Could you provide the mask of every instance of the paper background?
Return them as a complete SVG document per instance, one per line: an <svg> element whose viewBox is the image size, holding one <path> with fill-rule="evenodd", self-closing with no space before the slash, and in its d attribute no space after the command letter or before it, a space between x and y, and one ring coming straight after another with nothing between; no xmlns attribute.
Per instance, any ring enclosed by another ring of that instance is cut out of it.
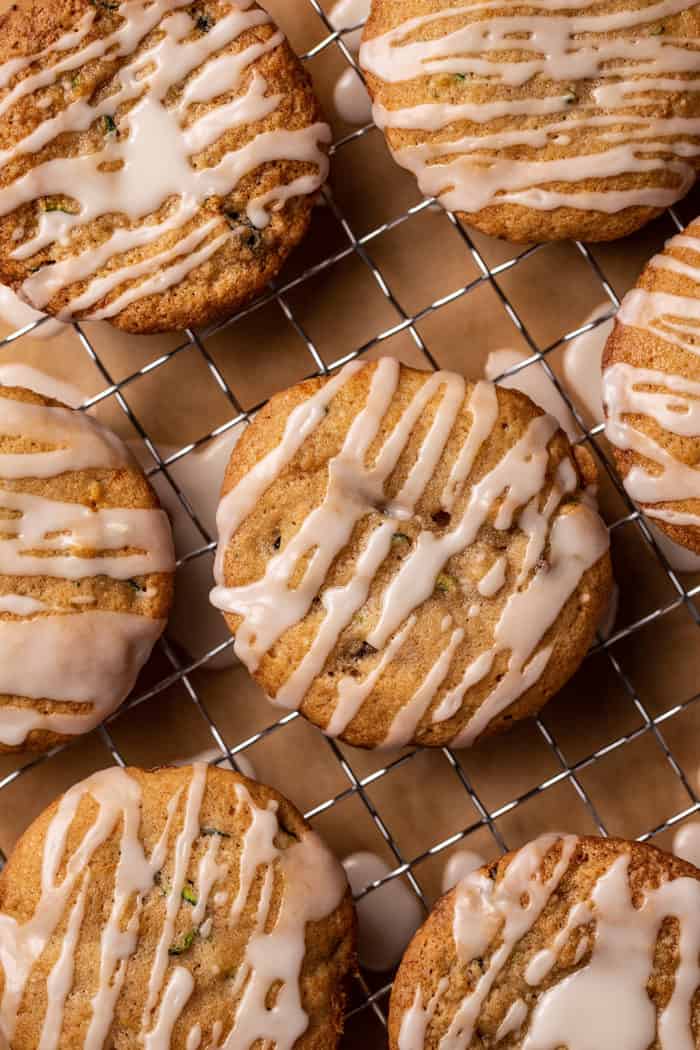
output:
<svg viewBox="0 0 700 1050"><path fill-rule="evenodd" d="M202 342L209 357L179 334L137 339L93 323L83 328L107 373L102 375L73 328L49 343L22 338L0 350L0 363L25 362L72 381L94 396L184 345L174 356L120 388L124 402L158 447L184 448L236 417L237 409L216 382L209 365L215 364L242 408L251 409L279 389L316 371L306 338L327 365L366 344L368 358L389 352L409 364L427 365L405 318L416 318L413 330L439 365L478 378L490 350L506 346L528 350L499 296L506 296L538 349L548 348L581 325L605 294L593 266L573 243L544 246L533 253L472 233L473 243L489 268L524 256L492 281L484 279L469 246L445 214L427 209L356 247L356 241L421 202L412 178L391 162L378 131L372 130L339 147L333 157L332 194L346 227L331 207L317 208L311 233L280 279L282 285L319 263L321 271ZM698 791L700 706L692 702L700 687L699 598L678 591L633 521L613 530L613 558L622 597L613 645L589 657L577 675L544 712L542 729L528 721L507 736L453 756L427 751L405 759L333 746L299 717L269 732L246 752L258 774L308 812L341 795L312 821L341 857L360 848L376 851L394 868L483 820L479 807L496 815L494 826L510 848L546 830L597 831L585 794L609 833L633 837L647 833L695 804L672 761L680 763L692 792ZM240 668L221 672L200 669L117 718L109 730L126 762L150 767L177 760L214 745L207 718L214 720L231 749L277 722L280 717ZM0 846L6 852L33 817L65 787L112 760L104 738L97 732L48 759L4 758L0 762ZM667 215L626 242L589 247L592 264L601 267L619 297L631 285L645 260L676 230ZM275 0L268 5L301 53L316 47L327 34L309 0ZM330 118L332 85L346 63L334 42L307 61ZM449 849L416 863L412 870L429 903L436 896ZM139 437L113 394L101 401L95 412L126 438ZM616 522L630 513L601 467L601 501L607 521ZM138 683L137 696L174 671L161 651ZM461 844L490 858L498 851L492 832L483 824ZM369 1009L350 1019L348 1047L379 1023ZM696 215L700 196L697 192L676 209L684 223ZM392 770L359 790L356 782L392 762ZM212 563L209 553L197 561L201 587ZM555 345L546 358L559 373L563 347ZM436 309L430 306L476 282L475 287ZM668 829L652 840L669 847L673 835ZM336 140L354 130L334 120ZM691 593L700 577L685 576L680 581ZM191 658L176 642L173 650L185 666ZM396 306L380 285L373 267L379 268ZM615 741L617 745L595 762L590 756ZM398 855L386 845L384 832L392 836ZM186 587L192 564L180 571ZM387 979L367 975L374 988ZM195 531L192 549L205 542ZM647 717L664 719L650 728Z"/></svg>

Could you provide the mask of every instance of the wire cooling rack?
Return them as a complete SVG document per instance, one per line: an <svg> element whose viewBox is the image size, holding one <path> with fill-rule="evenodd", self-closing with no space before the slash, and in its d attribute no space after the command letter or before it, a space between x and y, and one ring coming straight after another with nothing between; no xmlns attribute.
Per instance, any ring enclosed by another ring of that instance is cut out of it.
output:
<svg viewBox="0 0 700 1050"><path fill-rule="evenodd" d="M316 734L314 747L330 750L344 778L344 789L319 802L305 814L310 821L332 813L344 800L357 799L394 860L390 873L361 890L358 899L402 877L426 909L429 903L418 873L420 865L478 832L486 832L497 852L514 845L503 831L504 818L565 783L572 788L598 833L609 834L609 817L602 813L585 782L587 771L616 752L622 752L643 738L652 741L661 762L671 771L682 804L663 820L636 833L641 842L658 837L700 810L695 774L668 743L667 726L693 706L700 695L695 687L659 712L642 699L621 649L628 638L681 612L694 629L700 626L699 585L691 586L671 568L643 517L627 497L606 451L602 424L588 428L552 366L556 351L579 335L612 317L619 305L618 295L599 258L584 243L573 246L610 307L594 321L571 329L545 345L533 333L504 287L510 275L547 246L514 249L497 263L489 262L477 239L449 212L440 218L456 234L476 273L471 281L451 289L418 311L405 308L373 254L382 240L435 203L424 199L360 236L329 189L324 194L325 220L335 226L339 245L301 272L282 278L261 297L226 322L203 332L187 331L179 345L159 354L135 371L115 379L95 341L79 323L74 326L74 337L100 375L105 386L82 406L86 409L111 400L119 406L154 460L147 474L172 487L199 539L178 561L178 567L212 555L216 543L172 472L175 465L212 439L247 421L265 402L247 408L224 373L211 344L213 339L273 304L308 355L298 377L331 373L353 358L372 352L400 334L407 335L427 368L440 368L441 349L422 334L422 322L488 285L521 344L529 347L529 356L504 375L526 368L542 368L568 404L601 471L617 495L622 512L609 524L612 532L633 527L669 583L669 598L595 643L591 653L608 662L608 670L637 713L638 724L626 733L611 733L603 745L572 760L548 726L547 710L533 723L554 764L554 771L519 795L494 805L472 781L469 753L441 751L475 816L469 823L414 855L407 855L371 791L398 768L416 761L418 750L404 752L365 774L357 769L356 753ZM169 455L162 456L147 421L135 413L128 400L136 384L189 352L195 353L230 406L230 420ZM359 262L391 311L394 321L337 359L311 336L295 302L313 279L337 269L349 258ZM232 743L212 715L196 672L234 643L225 641L196 660L183 661L180 651L166 637L159 643L168 673L134 694L98 731L115 764L127 762L113 734L113 721L179 684L206 724L218 756L213 761L238 767L245 753L270 735L283 733L299 716L290 712L258 732ZM359 977L347 1017L385 1026L390 983L365 973ZM345 39L353 29L336 32L317 0L296 0L298 10L309 4L318 20L318 40L302 57L310 65L333 48L357 71L356 60ZM65 748L25 761L0 778L0 814L6 790L44 763L52 764ZM375 129L370 124L337 139L332 148L336 172L343 162L343 154ZM0 362L7 360L36 325L29 325L0 340ZM686 225L673 209L666 218L666 236ZM689 647L696 649L700 636L691 631ZM623 589L633 581L619 579Z"/></svg>

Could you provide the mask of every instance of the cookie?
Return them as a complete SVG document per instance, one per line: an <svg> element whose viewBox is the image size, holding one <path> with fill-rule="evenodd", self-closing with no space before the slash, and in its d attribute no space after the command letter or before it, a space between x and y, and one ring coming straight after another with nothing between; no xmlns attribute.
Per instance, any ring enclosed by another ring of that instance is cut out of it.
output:
<svg viewBox="0 0 700 1050"><path fill-rule="evenodd" d="M72 1050L130 1050L137 1046L174 1050L214 1047L227 1050L274 1044L280 1050L334 1050L342 1027L345 977L354 968L355 928L352 902L341 865L286 798L234 773L199 765L150 771L114 768L98 773L73 787L39 817L19 841L0 879L0 1030L10 1050L35 1050L39 1046L70 1046Z"/></svg>
<svg viewBox="0 0 700 1050"><path fill-rule="evenodd" d="M206 324L227 315L261 291L308 229L314 197L327 177L330 130L323 120L308 76L270 16L252 0L34 0L28 10L15 7L0 20L0 280L37 309L65 320L104 319L129 332L146 333Z"/></svg>
<svg viewBox="0 0 700 1050"><path fill-rule="evenodd" d="M0 695L0 751L46 750L55 744L93 729L127 697L163 628L172 602L175 562L170 524L153 490L122 441L92 418L27 389L0 386Z"/></svg>
<svg viewBox="0 0 700 1050"><path fill-rule="evenodd" d="M700 35L700 4L693 0L651 6L635 0L586 0L573 10L556 3L527 8L505 3L448 4L447 0L373 0L359 57L374 103L374 120L384 132L396 162L416 175L421 191L487 234L522 242L576 238L604 242L631 233L686 194L695 181L700 161L700 106L697 46Z"/></svg>
<svg viewBox="0 0 700 1050"><path fill-rule="evenodd" d="M433 1050L439 1046L475 1050L499 1045L504 1050L542 1050L615 1047L619 1050L654 1046L664 1050L692 1049L700 1046L700 973L697 962L700 945L700 870L653 847L620 840L547 835L469 875L440 900L408 948L393 987L389 1020L390 1050Z"/></svg>
<svg viewBox="0 0 700 1050"><path fill-rule="evenodd" d="M700 220L696 220L684 232L668 241L663 252L651 259L634 288L625 296L603 355L603 394L607 421L605 428L628 494L643 508L645 515L674 541L700 555Z"/></svg>
<svg viewBox="0 0 700 1050"><path fill-rule="evenodd" d="M535 711L569 678L582 660L611 593L608 533L584 490L594 471L588 457L577 460L558 425L523 395L449 373L420 373L386 357L377 363L352 362L331 378L308 381L273 397L242 436L227 469L218 516L219 541L213 602L226 613L238 656L277 705L298 710L328 734L360 747L467 745Z"/></svg>

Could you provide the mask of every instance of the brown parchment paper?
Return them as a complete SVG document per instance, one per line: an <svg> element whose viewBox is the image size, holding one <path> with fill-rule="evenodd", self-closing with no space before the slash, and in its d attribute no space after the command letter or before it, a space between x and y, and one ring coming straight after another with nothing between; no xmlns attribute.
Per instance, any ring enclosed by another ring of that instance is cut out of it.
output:
<svg viewBox="0 0 700 1050"><path fill-rule="evenodd" d="M90 397L121 383L122 406L113 392L100 401L94 412L126 439L139 439L139 426L165 451L200 442L238 413L211 373L214 363L243 409L252 409L275 391L315 372L310 346L327 365L367 343L367 357L390 353L413 365L426 366L421 340L438 365L478 378L490 350L503 347L532 351L503 305L506 296L537 348L546 349L579 326L605 297L597 266L619 297L632 285L643 263L676 230L667 215L625 242L589 247L589 258L572 243L544 246L532 252L470 232L483 263L492 268L520 258L490 282L458 229L442 211L428 210L396 222L421 200L412 178L391 162L380 134L373 129L340 146L333 155L332 206L316 208L311 234L286 267L280 286L318 265L317 273L202 342L209 360L181 334L135 339L99 323L83 327L102 366L96 365L72 327L55 340L40 342L23 337L0 349L0 362L27 363L78 384ZM633 521L613 531L613 558L621 595L614 643L588 657L575 679L545 709L542 728L528 721L509 735L453 756L426 751L410 757L333 746L299 717L269 732L245 752L260 779L276 786L308 813L340 857L360 849L376 851L392 866L421 857L411 868L428 904L438 896L443 865L454 848L466 847L492 859L499 846L483 814L493 814L492 828L509 848L551 828L639 837L693 806L698 788L700 705L691 702L700 689L699 598L686 594L700 584L700 576L683 576L675 585ZM241 667L215 672L204 666L128 710L109 725L111 737L124 761L148 767L179 760L216 745L208 721L213 720L231 749L278 722L281 712L271 707ZM59 791L113 760L106 738L97 731L48 759L0 758L0 847L7 853L22 830ZM328 34L309 0L269 0L268 5L301 54L314 49ZM307 61L338 140L353 132L333 114L332 88L346 61L333 42ZM630 513L600 462L602 510L611 524ZM176 670L163 651L157 651L133 695L155 689ZM345 1039L349 1047L382 1027L370 1008L351 1017ZM189 664L186 615L172 641L172 660ZM676 208L684 223L696 216L700 199L697 191ZM476 828L458 845L424 857L431 848L472 826ZM554 346L547 359L561 376L562 346ZM353 250L353 244L384 224L390 227ZM673 831L666 829L652 839L669 848ZM381 988L388 976L365 975L371 988ZM358 785L389 764L390 772ZM195 529L191 550L205 543ZM139 375L164 355L165 362Z"/></svg>

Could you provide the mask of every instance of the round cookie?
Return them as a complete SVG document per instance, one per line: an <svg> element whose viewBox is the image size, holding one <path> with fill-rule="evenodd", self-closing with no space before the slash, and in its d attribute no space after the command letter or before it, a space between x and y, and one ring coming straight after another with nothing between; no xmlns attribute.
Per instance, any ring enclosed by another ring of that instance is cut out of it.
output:
<svg viewBox="0 0 700 1050"><path fill-rule="evenodd" d="M603 357L603 394L607 419L606 430L628 493L643 509L645 514L674 541L700 555L700 220L696 220L682 233L668 241L663 252L651 259L632 291L625 295Z"/></svg>
<svg viewBox="0 0 700 1050"><path fill-rule="evenodd" d="M656 1046L666 1050L700 1046L700 973L696 964L700 947L700 870L649 845L614 839L565 837L549 834L467 876L438 903L407 949L393 986L389 1022L390 1050L435 1050L438 1046L474 1050L497 1045L505 1050L543 1050L615 1047L619 1050Z"/></svg>
<svg viewBox="0 0 700 1050"><path fill-rule="evenodd" d="M585 0L573 10L562 5L451 4L446 0L373 0L359 57L374 103L374 120L385 134L395 160L417 177L421 191L487 234L522 242L578 238L596 242L614 239L634 231L687 193L696 179L700 153L700 106L697 46L700 35L700 5L694 0L650 6L635 0Z"/></svg>
<svg viewBox="0 0 700 1050"><path fill-rule="evenodd" d="M588 456L576 459L559 425L521 394L445 372L421 373L386 357L375 363L352 362L331 378L311 380L275 396L244 433L230 460L218 514L219 542L212 599L227 615L237 654L277 705L298 710L327 733L360 747L467 744L537 710L573 674L585 654L611 593L608 532L584 492L592 467Z"/></svg>
<svg viewBox="0 0 700 1050"><path fill-rule="evenodd" d="M355 965L355 926L352 902L342 866L289 802L275 791L233 773L200 765L151 771L114 768L92 775L50 806L22 836L0 878L0 1028L11 1050L32 1050L44 1044L129 1050L136 1046L182 1050L215 1046L223 1050L273 1044L280 1050L334 1050L342 1028L345 978Z"/></svg>
<svg viewBox="0 0 700 1050"><path fill-rule="evenodd" d="M327 177L330 130L323 120L308 76L270 16L251 0L34 0L0 18L0 279L34 307L64 320L105 319L130 332L146 333L206 324L229 314L256 295L274 277L308 228L315 195Z"/></svg>
<svg viewBox="0 0 700 1050"><path fill-rule="evenodd" d="M175 563L170 523L153 490L121 440L89 416L28 390L0 385L0 752L42 750L94 728L127 697L164 628L172 600Z"/></svg>

